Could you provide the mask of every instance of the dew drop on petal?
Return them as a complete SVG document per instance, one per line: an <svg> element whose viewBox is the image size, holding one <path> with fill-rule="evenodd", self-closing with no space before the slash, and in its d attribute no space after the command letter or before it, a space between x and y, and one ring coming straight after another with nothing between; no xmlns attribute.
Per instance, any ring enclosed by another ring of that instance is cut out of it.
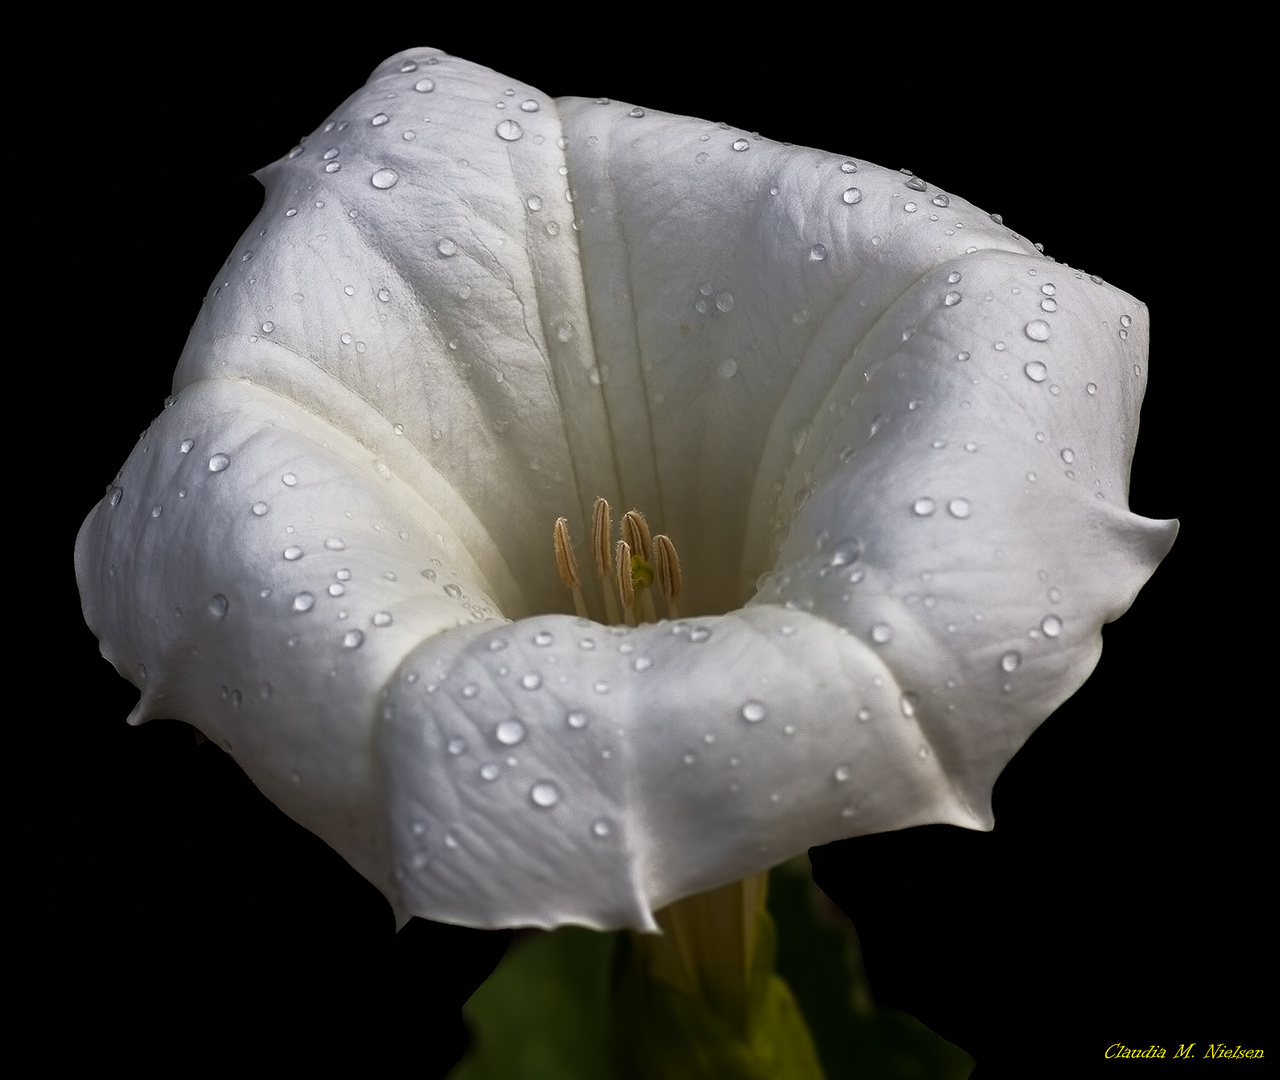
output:
<svg viewBox="0 0 1280 1080"><path fill-rule="evenodd" d="M948 207L950 202L949 197L945 194L940 193L940 194L934 196L932 200L933 205L942 208Z"/></svg>
<svg viewBox="0 0 1280 1080"><path fill-rule="evenodd" d="M1013 672L1020 666L1022 659L1021 655L1016 650L1012 650L1003 655L1000 662L1001 668L1006 672Z"/></svg>
<svg viewBox="0 0 1280 1080"><path fill-rule="evenodd" d="M363 643L365 639L363 632L357 629L353 629L348 631L343 635L342 642L343 647L347 649L354 649L360 647Z"/></svg>
<svg viewBox="0 0 1280 1080"><path fill-rule="evenodd" d="M221 594L216 594L209 600L208 609L210 614L216 618L222 618L227 614L229 603L227 597Z"/></svg>
<svg viewBox="0 0 1280 1080"><path fill-rule="evenodd" d="M842 783L847 781L851 774L850 768L846 765L839 765L834 771L834 779L838 782Z"/></svg>
<svg viewBox="0 0 1280 1080"><path fill-rule="evenodd" d="M824 261L827 256L827 251L826 246L820 243L816 243L809 249L808 257L810 261Z"/></svg>
<svg viewBox="0 0 1280 1080"><path fill-rule="evenodd" d="M831 552L828 562L831 567L841 567L858 561L862 553L862 543L855 538L845 538L840 541Z"/></svg>
<svg viewBox="0 0 1280 1080"><path fill-rule="evenodd" d="M575 710L568 713L566 717L566 722L567 726L575 730L580 730L587 726L588 719L585 713L581 711Z"/></svg>
<svg viewBox="0 0 1280 1080"><path fill-rule="evenodd" d="M914 717L918 711L919 703L919 695L911 691L907 691L902 694L899 701L900 709L904 716L909 717Z"/></svg>
<svg viewBox="0 0 1280 1080"><path fill-rule="evenodd" d="M346 545L340 538L332 537L325 540L324 545L327 550L334 551L340 551L345 550Z"/></svg>
<svg viewBox="0 0 1280 1080"><path fill-rule="evenodd" d="M498 136L505 141L512 142L519 140L523 135L523 130L520 124L516 121L512 119L505 119L496 126L495 131Z"/></svg>
<svg viewBox="0 0 1280 1080"><path fill-rule="evenodd" d="M371 177L371 183L374 188L381 190L386 190L391 188L397 183L399 178L398 174L395 170L388 168L383 168L374 172Z"/></svg>
<svg viewBox="0 0 1280 1080"><path fill-rule="evenodd" d="M598 838L605 838L611 833L611 827L608 821L604 819L598 819L592 824L591 829L592 834Z"/></svg>
<svg viewBox="0 0 1280 1080"><path fill-rule="evenodd" d="M1050 328L1048 322L1038 319L1025 324L1025 334L1029 339L1040 342L1046 341L1050 336Z"/></svg>
<svg viewBox="0 0 1280 1080"><path fill-rule="evenodd" d="M303 550L299 547L295 545L291 545L284 550L283 556L286 561L296 561L303 557Z"/></svg>
<svg viewBox="0 0 1280 1080"><path fill-rule="evenodd" d="M732 148L734 151L741 152L748 150L750 145L748 141L744 138L737 138L732 144Z"/></svg>
<svg viewBox="0 0 1280 1080"><path fill-rule="evenodd" d="M863 194L859 188L855 187L850 187L843 192L842 197L843 202L848 205L853 205L858 203L863 199Z"/></svg>
<svg viewBox="0 0 1280 1080"><path fill-rule="evenodd" d="M525 675L521 679L521 683L522 687L528 690L534 690L540 688L542 681L540 675L531 672Z"/></svg>
<svg viewBox="0 0 1280 1080"><path fill-rule="evenodd" d="M934 512L936 504L932 498L926 496L917 499L913 504L912 509L914 514L922 517L931 515Z"/></svg>
<svg viewBox="0 0 1280 1080"><path fill-rule="evenodd" d="M533 637L533 643L540 647L546 647L551 645L554 639L552 634L546 631L540 631Z"/></svg>
<svg viewBox="0 0 1280 1080"><path fill-rule="evenodd" d="M1027 377L1032 381L1036 383L1041 383L1047 378L1048 370L1046 365L1040 361L1031 361L1025 365L1024 370Z"/></svg>
<svg viewBox="0 0 1280 1080"><path fill-rule="evenodd" d="M751 723L757 723L761 721L765 718L766 712L765 706L760 701L752 700L747 702L742 706L741 713L744 719Z"/></svg>
<svg viewBox="0 0 1280 1080"><path fill-rule="evenodd" d="M452 239L445 237L440 240L437 244L437 249L440 254L445 257L450 257L457 253L457 245Z"/></svg>
<svg viewBox="0 0 1280 1080"><path fill-rule="evenodd" d="M414 90L420 93L427 93L433 91L435 88L434 80L427 78L422 78L415 83Z"/></svg>
<svg viewBox="0 0 1280 1080"><path fill-rule="evenodd" d="M208 470L215 473L223 471L228 468L230 461L229 456L223 453L219 453L212 456L208 463Z"/></svg>
<svg viewBox="0 0 1280 1080"><path fill-rule="evenodd" d="M495 729L495 739L504 746L515 746L525 739L526 731L524 724L518 719L513 717L500 722Z"/></svg>
<svg viewBox="0 0 1280 1080"><path fill-rule="evenodd" d="M962 295L957 291L948 291L944 298L944 305L948 307L954 306L960 303L962 299Z"/></svg>
<svg viewBox="0 0 1280 1080"><path fill-rule="evenodd" d="M883 623L879 623L872 626L871 631L871 637L874 643L882 645L889 643L893 637L893 629L887 624Z"/></svg>
<svg viewBox="0 0 1280 1080"><path fill-rule="evenodd" d="M530 799L538 808L547 809L557 804L561 797L560 791L556 784L548 780L542 780L533 785L530 791Z"/></svg>
<svg viewBox="0 0 1280 1080"><path fill-rule="evenodd" d="M479 771L480 778L487 782L491 782L497 779L500 773L500 767L496 764L491 762L483 765Z"/></svg>
<svg viewBox="0 0 1280 1080"><path fill-rule="evenodd" d="M383 611L379 611L374 614L372 618L372 622L375 627L384 628L393 624L393 617L389 612Z"/></svg>
<svg viewBox="0 0 1280 1080"><path fill-rule="evenodd" d="M1045 637L1052 638L1056 638L1061 634L1063 627L1062 621L1057 615L1051 614L1045 617L1040 624L1040 628Z"/></svg>
<svg viewBox="0 0 1280 1080"><path fill-rule="evenodd" d="M465 739L461 737L455 737L450 739L447 745L447 752L452 756L459 756L467 751L468 745Z"/></svg>
<svg viewBox="0 0 1280 1080"><path fill-rule="evenodd" d="M1075 452L1070 448L1064 448L1061 452L1061 459L1067 464L1072 464L1075 460Z"/></svg>
<svg viewBox="0 0 1280 1080"><path fill-rule="evenodd" d="M259 500L252 505L251 510L254 515L260 517L266 515L269 511L269 507L267 503Z"/></svg>
<svg viewBox="0 0 1280 1080"><path fill-rule="evenodd" d="M961 497L950 500L948 504L948 510L951 515L958 519L966 519L970 517L971 513L971 505L968 499Z"/></svg>
<svg viewBox="0 0 1280 1080"><path fill-rule="evenodd" d="M1096 395L1098 389L1097 384L1093 382L1086 383L1086 391L1090 396Z"/></svg>
<svg viewBox="0 0 1280 1080"><path fill-rule="evenodd" d="M314 606L315 602L313 594L304 591L297 594L292 603L292 611L299 613L304 613L310 611Z"/></svg>

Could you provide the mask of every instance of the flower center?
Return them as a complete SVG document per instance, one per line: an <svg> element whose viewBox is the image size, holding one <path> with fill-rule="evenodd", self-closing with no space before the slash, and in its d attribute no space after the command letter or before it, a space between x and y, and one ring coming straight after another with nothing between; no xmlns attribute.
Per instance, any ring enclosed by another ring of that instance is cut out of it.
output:
<svg viewBox="0 0 1280 1080"><path fill-rule="evenodd" d="M613 544L610 506L605 498L597 498L593 508L590 548L604 598L605 622L611 625L623 623L629 626L658 621L651 588L656 585L665 602L668 616L673 619L679 618L677 603L682 582L679 560L673 542L664 534L653 536L645 518L639 511L632 510L623 515L620 540ZM561 516L554 524L553 543L558 573L573 595L576 614L584 618L590 617L581 589L581 583L567 520Z"/></svg>

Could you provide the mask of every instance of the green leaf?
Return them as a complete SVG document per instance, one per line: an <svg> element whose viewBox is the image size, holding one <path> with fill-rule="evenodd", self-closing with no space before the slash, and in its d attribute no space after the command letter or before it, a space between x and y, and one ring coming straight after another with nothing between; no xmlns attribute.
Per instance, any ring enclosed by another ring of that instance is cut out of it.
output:
<svg viewBox="0 0 1280 1080"><path fill-rule="evenodd" d="M779 926L778 972L789 984L809 1026L828 1077L855 1080L966 1080L975 1066L974 1059L910 1015L877 1006L870 992L855 927L812 881L807 855L775 868L770 876L769 907Z"/></svg>

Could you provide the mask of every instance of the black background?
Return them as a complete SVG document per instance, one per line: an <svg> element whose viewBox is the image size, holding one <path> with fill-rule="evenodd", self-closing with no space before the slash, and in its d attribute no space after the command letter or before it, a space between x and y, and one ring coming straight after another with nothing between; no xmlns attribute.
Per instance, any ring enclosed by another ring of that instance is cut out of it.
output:
<svg viewBox="0 0 1280 1080"><path fill-rule="evenodd" d="M1110 39L1062 55L999 53L954 31L938 57L922 59L909 36L787 51L696 27L691 14L675 53L642 21L591 50L574 48L556 27L343 34L313 52L299 49L290 24L260 26L231 45L192 38L148 48L113 30L31 58L30 84L9 131L9 171L26 170L9 202L18 240L10 295L22 450L9 447L20 483L9 536L23 600L16 684L37 687L35 701L11 700L12 957L18 958L30 1032L76 1033L56 1054L84 1049L143 1062L258 1045L293 1066L350 1052L376 1074L408 1052L416 1076L439 1075L463 1047L459 1005L499 958L509 936L416 923L396 937L387 904L334 854L266 803L230 760L177 723L123 724L137 694L104 662L80 617L71 560L75 532L169 392L169 377L208 284L261 203L252 173L311 131L391 52L433 44L555 94L604 95L903 168L993 211L1056 258L1106 278L1152 307L1151 375L1130 494L1135 512L1184 522L1178 543L1127 616L1109 628L1096 675L1034 735L996 784L993 834L935 826L836 844L813 853L817 876L858 925L877 999L912 1013L978 1058L978 1076L1092 1074L1108 1045L1268 1044L1257 974L1271 971L1271 934L1262 917L1263 793L1270 677L1251 660L1246 605L1253 603L1259 527L1229 481L1250 467L1238 389L1259 342L1219 307L1197 264L1231 268L1211 214L1236 196L1231 169L1206 170L1219 149L1202 114L1174 56L1134 58Z"/></svg>

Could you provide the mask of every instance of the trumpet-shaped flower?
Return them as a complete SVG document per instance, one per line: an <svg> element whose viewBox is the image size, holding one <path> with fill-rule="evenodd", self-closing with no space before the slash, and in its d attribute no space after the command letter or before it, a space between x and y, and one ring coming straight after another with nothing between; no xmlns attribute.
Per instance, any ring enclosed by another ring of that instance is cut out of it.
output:
<svg viewBox="0 0 1280 1080"><path fill-rule="evenodd" d="M386 894L397 912L480 926L654 927L652 911L832 839L936 821L989 829L994 778L1035 727L1085 680L1099 657L1102 624L1121 615L1171 544L1176 528L1127 511L1127 482L1146 374L1146 308L1123 292L1048 259L982 211L914 176L616 102L554 99L477 66L422 48L394 56L309 139L262 173L267 201L211 288L178 366L173 397L82 529L75 556L86 615L108 659L143 692L131 722L176 715L215 738L283 810L325 839ZM626 628L575 617L552 551L553 522L582 572L585 610L605 614L590 537L596 496L640 510L679 548L681 618Z"/></svg>

